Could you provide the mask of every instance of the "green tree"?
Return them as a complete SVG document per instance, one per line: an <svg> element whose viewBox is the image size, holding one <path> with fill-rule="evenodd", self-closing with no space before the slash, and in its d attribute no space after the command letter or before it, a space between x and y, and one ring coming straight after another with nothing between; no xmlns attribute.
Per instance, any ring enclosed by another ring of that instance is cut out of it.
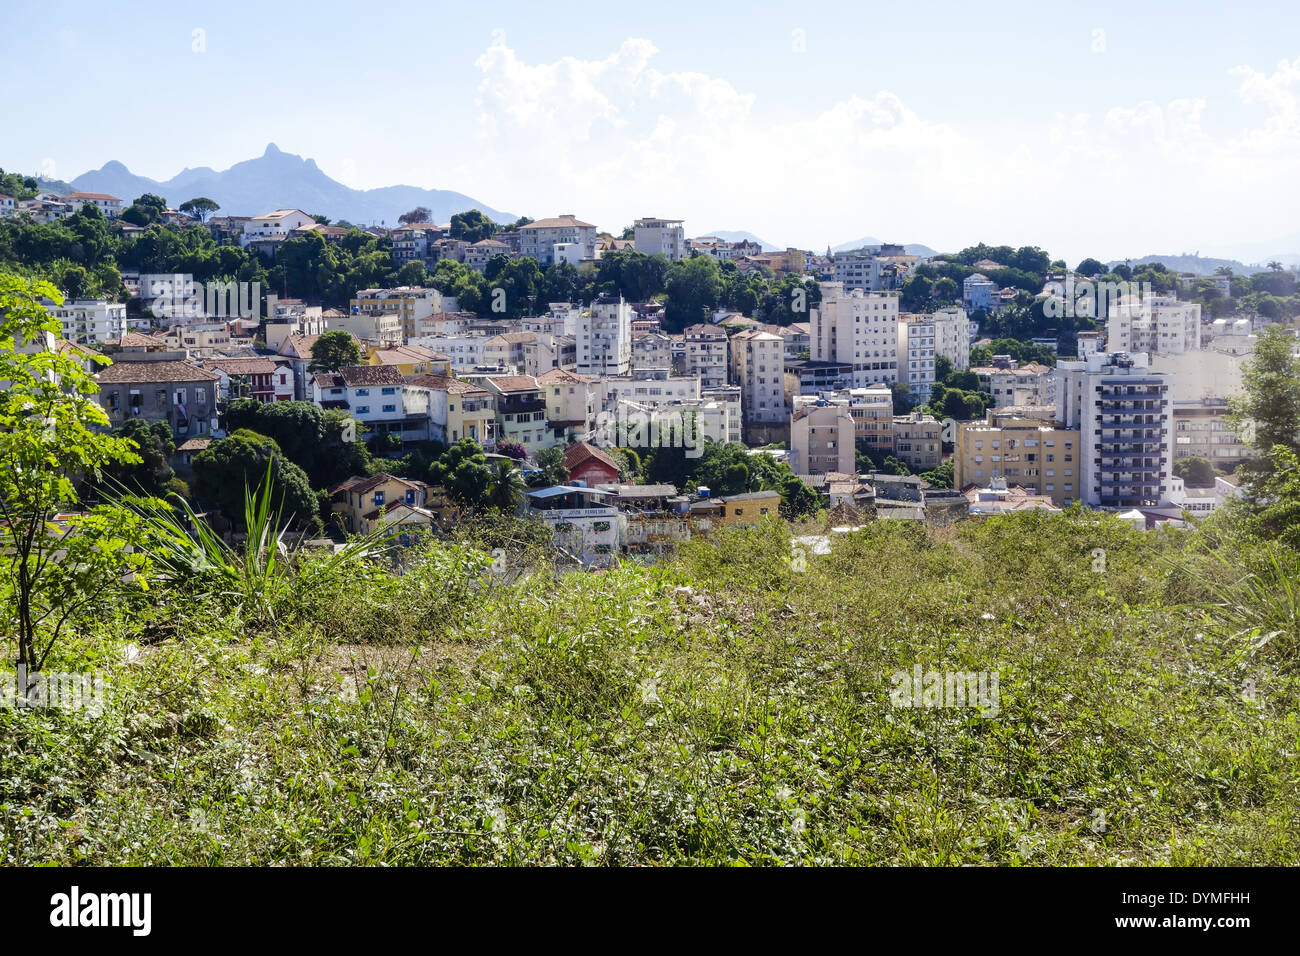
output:
<svg viewBox="0 0 1300 956"><path fill-rule="evenodd" d="M107 466L140 462L127 439L107 434L108 417L92 397L99 387L76 358L52 346L60 327L41 304L42 297L59 304L63 299L51 284L0 272L0 380L7 384L0 394L0 506L0 557L7 569L2 606L17 632L19 665L34 671L40 669L77 597L86 593L89 571L105 576L98 586L121 582L127 569L142 570L148 564L143 553L126 549L131 538L120 525L125 518L110 508L89 519L57 526L53 519L60 510L76 504L75 481ZM103 567L111 559L116 570ZM43 627L46 644L39 643Z"/></svg>
<svg viewBox="0 0 1300 956"><path fill-rule="evenodd" d="M236 524L244 519L246 498L266 479L269 464L271 481L277 495L273 506L288 522L307 523L317 513L317 503L306 474L285 456L275 440L246 429L240 429L210 445L192 460L196 479L195 494L199 499L216 502L227 519Z"/></svg>
<svg viewBox="0 0 1300 956"><path fill-rule="evenodd" d="M528 486L536 488L565 484L569 478L569 472L565 464L565 450L557 446L553 446L534 453L534 461L538 469L528 476Z"/></svg>
<svg viewBox="0 0 1300 956"><path fill-rule="evenodd" d="M497 460L493 467L487 501L489 506L505 513L514 513L527 487L516 462Z"/></svg>
<svg viewBox="0 0 1300 956"><path fill-rule="evenodd" d="M466 212L454 214L450 222L450 237L472 243L480 241L491 237L497 230L496 224L479 210L475 209Z"/></svg>
<svg viewBox="0 0 1300 956"><path fill-rule="evenodd" d="M472 439L464 438L449 447L441 457L430 465L428 479L430 484L444 487L453 500L464 507L479 508L487 506L494 475L487 463L486 455L481 447Z"/></svg>
<svg viewBox="0 0 1300 956"><path fill-rule="evenodd" d="M155 194L146 194L136 198L132 205L122 212L121 218L126 221L139 226L144 227L160 222L167 208L165 199Z"/></svg>
<svg viewBox="0 0 1300 956"><path fill-rule="evenodd" d="M346 330L336 329L325 332L311 346L312 360L308 367L310 372L335 372L341 367L361 364L360 350L356 339Z"/></svg>
<svg viewBox="0 0 1300 956"><path fill-rule="evenodd" d="M1200 488L1213 487L1215 480L1215 469L1210 461L1202 457L1193 456L1176 461L1173 466L1173 471L1176 476L1184 480L1187 487Z"/></svg>
<svg viewBox="0 0 1300 956"><path fill-rule="evenodd" d="M163 498L171 491L170 483L175 476L170 460L175 453L175 443L170 425L164 421L150 423L134 417L112 432L115 437L126 439L134 445L140 461L133 464L114 462L101 471L134 494Z"/></svg>
<svg viewBox="0 0 1300 956"><path fill-rule="evenodd" d="M221 208L217 202L207 197L196 197L183 202L178 208L180 212L198 219L201 222L205 222L207 218Z"/></svg>
<svg viewBox="0 0 1300 956"><path fill-rule="evenodd" d="M697 256L673 262L669 270L666 283L665 314L664 329L675 334L690 325L708 321L711 314L718 306L723 286L718 265L711 256Z"/></svg>
<svg viewBox="0 0 1300 956"><path fill-rule="evenodd" d="M1247 492L1256 499L1264 497L1268 483L1278 468L1276 449L1283 448L1296 455L1300 448L1300 361L1292 353L1293 337L1283 328L1275 326L1266 329L1260 334L1252 357L1243 364L1243 395L1230 401L1230 418L1237 429L1247 436L1251 445L1260 451L1261 455L1242 464L1240 471L1247 477Z"/></svg>
<svg viewBox="0 0 1300 956"><path fill-rule="evenodd" d="M1089 257L1082 260L1077 267L1075 271L1080 275L1087 277L1094 277L1104 274L1107 270L1105 266L1097 259Z"/></svg>

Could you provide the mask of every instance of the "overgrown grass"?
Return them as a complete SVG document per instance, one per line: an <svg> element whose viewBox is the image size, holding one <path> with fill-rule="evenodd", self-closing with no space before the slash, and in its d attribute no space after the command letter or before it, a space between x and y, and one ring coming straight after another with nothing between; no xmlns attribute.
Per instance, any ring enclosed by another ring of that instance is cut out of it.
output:
<svg viewBox="0 0 1300 956"><path fill-rule="evenodd" d="M107 608L52 667L104 670L113 688L110 708L98 719L51 711L0 711L0 858L8 863L169 864L575 864L1295 864L1300 858L1297 686L1293 646L1269 634L1294 595L1294 554L1238 541L1229 548L1196 532L1139 534L1111 518L1020 514L931 533L899 522L877 522L792 569L790 533L778 523L690 543L663 566L555 576L543 566L516 583L494 582L487 556L468 545L428 545L399 577L322 572L276 629L211 594L155 588L147 606ZM1000 712L893 707L891 674L923 669L998 672ZM167 636L131 655L123 650L161 632Z"/></svg>

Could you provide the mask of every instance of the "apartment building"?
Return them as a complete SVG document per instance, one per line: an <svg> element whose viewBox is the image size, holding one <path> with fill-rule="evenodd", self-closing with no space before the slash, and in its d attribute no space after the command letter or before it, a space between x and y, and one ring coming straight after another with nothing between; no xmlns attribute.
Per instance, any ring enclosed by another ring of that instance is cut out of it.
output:
<svg viewBox="0 0 1300 956"><path fill-rule="evenodd" d="M929 401L936 378L936 360L941 356L947 359L955 369L963 370L969 367L969 324L965 313L958 309L949 309L929 314L901 313L898 324L898 381L907 385L912 399L923 403Z"/></svg>
<svg viewBox="0 0 1300 956"><path fill-rule="evenodd" d="M407 406L410 413L425 415L429 422L429 434L431 439L451 444L464 438L473 439L489 451L495 447L496 410L494 394L481 385L440 374L426 374L414 377L406 383Z"/></svg>
<svg viewBox="0 0 1300 956"><path fill-rule="evenodd" d="M57 306L48 298L42 302L61 325L61 338L77 344L101 343L107 340L121 338L128 330L125 304L109 302L105 299L76 299Z"/></svg>
<svg viewBox="0 0 1300 956"><path fill-rule="evenodd" d="M840 282L821 283L822 298L819 307L810 312L810 351L812 360L851 365L854 388L898 381L898 295L882 292L846 291Z"/></svg>
<svg viewBox="0 0 1300 956"><path fill-rule="evenodd" d="M636 252L651 255L663 255L671 260L683 258L687 253L683 224L685 220L677 220L654 218L643 218L635 221L634 228L634 247Z"/></svg>
<svg viewBox="0 0 1300 956"><path fill-rule="evenodd" d="M673 353L671 336L661 332L633 332L631 365L633 369L672 368Z"/></svg>
<svg viewBox="0 0 1300 956"><path fill-rule="evenodd" d="M846 405L811 396L796 396L791 414L789 463L797 475L824 475L830 473L852 474L856 472L855 461L855 436L856 424Z"/></svg>
<svg viewBox="0 0 1300 956"><path fill-rule="evenodd" d="M458 306L454 297L444 297L437 289L418 287L399 287L388 289L360 289L350 301L351 311L366 315L379 315L394 313L398 316L404 336L409 340L417 334L417 328L422 321L445 312L454 312Z"/></svg>
<svg viewBox="0 0 1300 956"><path fill-rule="evenodd" d="M1145 353L1156 355L1181 354L1201 347L1201 310L1199 302L1181 302L1174 297L1162 296L1128 296L1111 307L1107 323L1108 347L1110 352Z"/></svg>
<svg viewBox="0 0 1300 956"><path fill-rule="evenodd" d="M729 340L726 332L718 326L701 323L686 328L682 333L679 351L681 370L684 374L698 376L704 388L727 384L729 372Z"/></svg>
<svg viewBox="0 0 1300 956"><path fill-rule="evenodd" d="M1055 373L1058 420L1082 433L1082 466L1079 497L1086 504L1097 507L1126 509L1158 505L1169 492L1172 462L1173 404L1168 377L1150 370L1148 354L1097 353L1085 361L1061 362Z"/></svg>
<svg viewBox="0 0 1300 956"><path fill-rule="evenodd" d="M784 394L784 342L781 337L756 329L750 329L735 334L730 343L731 384L741 385L745 425L765 424L788 421Z"/></svg>
<svg viewBox="0 0 1300 956"><path fill-rule="evenodd" d="M406 341L403 320L397 311L384 311L364 312L359 310L351 313L344 313L334 310L323 314L327 330L331 331L341 329L349 332L367 347L389 348L401 345Z"/></svg>
<svg viewBox="0 0 1300 956"><path fill-rule="evenodd" d="M1206 459L1219 470L1231 470L1246 459L1257 456L1258 452L1244 441L1241 432L1230 423L1228 416L1228 404L1226 399L1206 398L1182 401L1175 398L1173 402L1173 434L1172 457L1174 463L1185 458L1198 457Z"/></svg>
<svg viewBox="0 0 1300 956"><path fill-rule="evenodd" d="M1001 304L998 295L999 290L997 284L981 273L976 273L963 279L963 304L968 311L972 312L977 310L992 311L996 310Z"/></svg>
<svg viewBox="0 0 1300 956"><path fill-rule="evenodd" d="M918 473L933 470L942 463L941 424L933 417L916 410L907 415L894 417L892 428L893 452L896 457L908 464L911 469Z"/></svg>
<svg viewBox="0 0 1300 956"><path fill-rule="evenodd" d="M1054 405L1056 383L1051 367L1036 363L1029 363L1022 366L1008 356L999 355L993 357L994 365L975 367L970 369L977 377L981 389L992 394L994 408L1027 405Z"/></svg>
<svg viewBox="0 0 1300 956"><path fill-rule="evenodd" d="M563 214L556 217L541 219L520 228L520 252L522 256L535 258L543 269L559 261L594 260L596 256L595 247L596 227L592 224L581 221L571 214Z"/></svg>
<svg viewBox="0 0 1300 956"><path fill-rule="evenodd" d="M743 410L743 399L741 386L731 385L721 385L705 387L701 384L700 393L700 400L707 405L716 405L720 411L711 414L717 414L721 420L725 422L725 429L719 431L719 442L740 442L742 438Z"/></svg>
<svg viewBox="0 0 1300 956"><path fill-rule="evenodd" d="M1081 433L1077 427L1068 428L1034 419L993 413L984 421L957 424L954 460L954 486L959 489L989 486L991 482L1001 481L1008 485L1020 485L1028 495L1049 497L1054 505L1063 506L1080 499L1084 468Z"/></svg>
<svg viewBox="0 0 1300 956"><path fill-rule="evenodd" d="M392 242L392 262L399 267L411 261L420 261L431 267L437 261L433 243L445 237L445 229L432 223L413 223L399 225L390 232L390 238Z"/></svg>
<svg viewBox="0 0 1300 956"><path fill-rule="evenodd" d="M546 404L547 421L552 429L561 428L584 432L589 431L602 407L603 385L594 378L558 368L549 370L537 376Z"/></svg>
<svg viewBox="0 0 1300 956"><path fill-rule="evenodd" d="M616 413L620 401L629 401L652 408L660 408L685 402L694 402L700 398L700 383L697 377L672 375L667 370L658 369L634 372L626 376L604 378L601 383L603 390L601 412Z"/></svg>
<svg viewBox="0 0 1300 956"><path fill-rule="evenodd" d="M593 301L591 308L582 312L576 319L577 373L599 377L627 375L631 370L632 359L631 306L620 297L602 296Z"/></svg>
<svg viewBox="0 0 1300 956"><path fill-rule="evenodd" d="M470 377L495 395L496 421L495 435L497 442L516 442L532 453L555 444L547 425L547 404L542 387L534 376L528 375L516 375L496 376L489 375Z"/></svg>
<svg viewBox="0 0 1300 956"><path fill-rule="evenodd" d="M510 247L505 243L492 238L488 238L469 245L465 250L464 263L468 268L481 273L485 272L488 262L495 256L499 255L508 257L512 255Z"/></svg>
<svg viewBox="0 0 1300 956"><path fill-rule="evenodd" d="M69 206L72 213L78 212L85 205L94 205L107 219L115 219L120 216L122 209L122 199L111 195L85 192L74 192L60 197L61 201Z"/></svg>
<svg viewBox="0 0 1300 956"><path fill-rule="evenodd" d="M348 410L356 420L362 422L371 434L382 435L397 434L403 442L427 440L429 436L429 421L422 409L407 410L405 380L400 371L392 365L357 365L341 367L336 373L316 373L312 380L312 400L321 407Z"/></svg>

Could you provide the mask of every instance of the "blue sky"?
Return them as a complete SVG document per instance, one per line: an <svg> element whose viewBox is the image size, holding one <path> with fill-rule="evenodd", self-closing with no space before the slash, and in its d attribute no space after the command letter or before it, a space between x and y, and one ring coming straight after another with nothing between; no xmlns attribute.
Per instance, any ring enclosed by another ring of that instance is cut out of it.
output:
<svg viewBox="0 0 1300 956"><path fill-rule="evenodd" d="M362 188L401 183L460 190L496 207L540 216L569 211L613 230L642 214L684 217L689 233L746 228L773 242L818 247L867 235L946 248L978 241L1038 244L1065 258L1224 250L1252 242L1285 242L1276 252L1300 252L1294 179L1300 148L1300 20L1295 4L1093 3L770 4L692 3L549 5L526 4L184 3L112 5L50 2L12 8L0 45L4 140L0 166L69 178L116 158L141 174L165 179L187 166L225 167L261 153L268 142L312 159L338 180Z"/></svg>

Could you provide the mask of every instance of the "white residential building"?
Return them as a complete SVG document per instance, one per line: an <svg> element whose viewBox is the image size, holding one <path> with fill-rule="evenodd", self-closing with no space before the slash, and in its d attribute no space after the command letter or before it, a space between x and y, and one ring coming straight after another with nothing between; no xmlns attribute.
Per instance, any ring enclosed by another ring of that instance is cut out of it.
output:
<svg viewBox="0 0 1300 956"><path fill-rule="evenodd" d="M702 387L707 388L727 384L730 369L729 356L729 340L726 332L718 326L702 323L686 328L681 336L682 342L680 350L682 370L689 375L700 377Z"/></svg>
<svg viewBox="0 0 1300 956"><path fill-rule="evenodd" d="M595 245L596 227L592 224L581 221L571 214L563 214L556 217L538 220L520 228L520 256L536 258L543 269L559 261L590 260L595 259ZM557 255L556 245L576 245L576 250L563 250Z"/></svg>
<svg viewBox="0 0 1300 956"><path fill-rule="evenodd" d="M1174 297L1155 296L1125 297L1110 309L1107 326L1109 351L1116 352L1159 354L1178 354L1201 348L1201 311L1199 303L1181 302Z"/></svg>
<svg viewBox="0 0 1300 956"><path fill-rule="evenodd" d="M62 325L61 335L65 340L79 344L88 344L122 337L127 331L126 304L111 303L104 299L77 299L57 307L49 300L44 300L47 309Z"/></svg>
<svg viewBox="0 0 1300 956"><path fill-rule="evenodd" d="M697 401L700 397L700 384L698 378L691 376L673 376L662 370L635 372L630 375L603 379L602 412L615 413L620 402L627 401L651 408L660 408L681 403Z"/></svg>
<svg viewBox="0 0 1300 956"><path fill-rule="evenodd" d="M637 219L634 226L634 247L636 252L651 255L661 254L671 260L683 258L687 252L684 234L683 220L674 220L654 218Z"/></svg>
<svg viewBox="0 0 1300 956"><path fill-rule="evenodd" d="M244 225L244 231L240 241L242 246L246 246L255 241L288 237L289 233L296 229L315 223L315 219L301 210L295 209L279 209L261 216L250 218Z"/></svg>
<svg viewBox="0 0 1300 956"><path fill-rule="evenodd" d="M348 410L355 419L365 424L371 434L397 434L405 441L427 440L430 436L428 415L424 407L415 408L407 414L405 381L399 369L390 365L343 366L335 373L316 373L312 380L312 401L324 408Z"/></svg>
<svg viewBox="0 0 1300 956"><path fill-rule="evenodd" d="M742 438L743 410L742 389L736 385L726 384L708 387L702 386L700 390L701 401L721 408L719 415L725 414L727 428L719 442L740 442Z"/></svg>
<svg viewBox="0 0 1300 956"><path fill-rule="evenodd" d="M122 213L122 200L117 197L107 194L75 192L60 197L61 201L69 205L74 213L78 211L85 205L89 204L97 207L106 218L115 219Z"/></svg>
<svg viewBox="0 0 1300 956"><path fill-rule="evenodd" d="M1055 371L1057 417L1068 428L1078 428L1081 434L1080 499L1086 504L1097 507L1122 509L1158 505L1169 493L1172 470L1173 402L1168 377L1151 371L1147 354L1098 353L1083 361L1060 362Z"/></svg>
<svg viewBox="0 0 1300 956"><path fill-rule="evenodd" d="M898 326L898 381L907 385L914 401L928 402L936 379L935 364L939 356L946 357L956 371L969 368L969 325L965 313L959 309L947 309L930 314L901 314Z"/></svg>
<svg viewBox="0 0 1300 956"><path fill-rule="evenodd" d="M852 367L852 386L859 387L879 383L891 383L898 380L898 296L893 293L853 291L847 293L840 282L821 282L822 297L820 306L810 312L810 351L812 360L838 363Z"/></svg>
<svg viewBox="0 0 1300 956"><path fill-rule="evenodd" d="M577 370L579 374L602 377L627 375L631 369L632 345L631 323L632 309L621 297L604 296L595 300L590 308L579 315L576 324Z"/></svg>

